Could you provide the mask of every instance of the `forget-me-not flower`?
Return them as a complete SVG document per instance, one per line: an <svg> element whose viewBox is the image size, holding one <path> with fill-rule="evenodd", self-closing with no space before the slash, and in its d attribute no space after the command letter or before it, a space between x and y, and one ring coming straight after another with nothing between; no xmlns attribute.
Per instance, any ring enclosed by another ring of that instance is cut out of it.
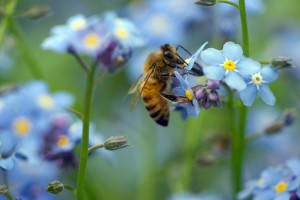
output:
<svg viewBox="0 0 300 200"><path fill-rule="evenodd" d="M245 89L247 85L242 76L248 74L256 73L258 68L259 70L260 65L259 63L251 59L243 57L243 51L240 45L236 44L232 42L226 42L223 47L222 51L211 48L204 50L200 55L202 59L207 65L207 66L203 68L204 73L208 79L214 80L218 80L218 81L222 80L230 87L239 91L241 91Z"/></svg>
<svg viewBox="0 0 300 200"><path fill-rule="evenodd" d="M276 100L268 85L270 83L276 80L277 79L279 74L277 70L272 68L269 66L265 67L264 67L260 70L252 74L248 75L244 77L247 84L247 88L240 92L240 95L241 99L246 106L251 106L257 94L258 93L264 102L269 105L274 105Z"/></svg>
<svg viewBox="0 0 300 200"><path fill-rule="evenodd" d="M177 87L174 88L173 91L174 94L180 97L186 97L188 101L184 102L179 102L186 106L187 112L190 116L191 115L196 118L200 112L200 108L198 104L197 100L194 94L192 89L187 80L187 76L185 79L176 71L175 70L175 75L180 82L181 86Z"/></svg>

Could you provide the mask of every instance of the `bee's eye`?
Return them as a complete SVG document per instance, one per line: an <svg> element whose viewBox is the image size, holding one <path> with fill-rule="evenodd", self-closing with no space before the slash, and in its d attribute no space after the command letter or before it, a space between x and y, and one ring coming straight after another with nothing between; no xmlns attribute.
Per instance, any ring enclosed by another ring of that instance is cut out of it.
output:
<svg viewBox="0 0 300 200"><path fill-rule="evenodd" d="M172 53L168 51L167 51L165 52L164 53L164 57L169 60L173 60L174 58L174 57Z"/></svg>

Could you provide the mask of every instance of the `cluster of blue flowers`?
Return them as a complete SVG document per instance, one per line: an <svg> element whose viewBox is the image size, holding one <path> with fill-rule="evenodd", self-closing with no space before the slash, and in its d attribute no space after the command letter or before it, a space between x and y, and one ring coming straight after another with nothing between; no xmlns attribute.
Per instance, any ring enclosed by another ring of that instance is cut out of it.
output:
<svg viewBox="0 0 300 200"><path fill-rule="evenodd" d="M0 168L8 171L8 179L11 190L15 197L27 199L53 199L53 196L46 194L45 188L48 182L52 181L58 177L60 172L59 169L73 168L77 168L77 157L75 156L74 149L76 145L81 139L82 124L81 121L75 121L67 110L73 103L73 97L67 93L61 92L51 93L44 81L33 81L24 85L13 87L0 96ZM97 144L105 142L91 124L90 146ZM109 151L104 150L97 151L104 155L109 155Z"/></svg>
<svg viewBox="0 0 300 200"><path fill-rule="evenodd" d="M232 42L226 42L223 47L223 50L219 50L211 48L204 50L203 49L206 43L199 48L199 50L188 59L185 61L189 64L185 69L186 74L184 79L177 71L175 74L182 86L173 89L174 94L186 97L190 100L188 103L184 102L184 106L180 103L176 105L175 110L180 110L184 119L186 118L187 114L197 117L200 111L199 105L206 109L212 106L219 107L221 106L218 90L220 89L220 83L225 83L230 88L238 92L244 105L249 106L253 104L255 98L258 93L264 102L269 105L274 105L276 100L268 85L270 83L276 80L279 74L277 69L268 66L262 67L260 63L244 56L242 48L239 45ZM207 79L206 85L201 85L191 86L191 84L188 80L188 74L198 60L201 63L204 75Z"/></svg>
<svg viewBox="0 0 300 200"><path fill-rule="evenodd" d="M300 199L300 162L298 158L289 159L285 164L274 167L270 167L264 170L261 174L260 178L249 182L248 183L245 190L239 193L239 199L246 199L252 197L253 199L266 200L272 199L277 200L296 200Z"/></svg>
<svg viewBox="0 0 300 200"><path fill-rule="evenodd" d="M107 69L111 72L114 71L127 61L131 56L133 47L139 47L144 45L145 41L135 26L128 20L117 17L115 13L107 12L102 18L95 16L87 18L80 14L74 16L69 18L66 25L59 25L52 28L50 37L46 38L42 44L42 49L49 49L59 53L64 53L68 52L74 54L81 54L89 56L96 61L99 66Z"/></svg>

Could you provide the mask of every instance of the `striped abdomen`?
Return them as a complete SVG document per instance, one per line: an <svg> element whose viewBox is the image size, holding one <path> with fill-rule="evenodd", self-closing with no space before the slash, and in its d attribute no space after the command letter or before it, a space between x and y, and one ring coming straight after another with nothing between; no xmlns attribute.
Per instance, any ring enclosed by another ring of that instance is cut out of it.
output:
<svg viewBox="0 0 300 200"><path fill-rule="evenodd" d="M160 90L164 85L164 83L156 81L150 80L148 80L144 87L142 92L141 93L142 99L143 97L144 104L149 114L153 119L155 122L163 126L167 126L168 125L169 117L169 112L168 101L161 96L159 92Z"/></svg>

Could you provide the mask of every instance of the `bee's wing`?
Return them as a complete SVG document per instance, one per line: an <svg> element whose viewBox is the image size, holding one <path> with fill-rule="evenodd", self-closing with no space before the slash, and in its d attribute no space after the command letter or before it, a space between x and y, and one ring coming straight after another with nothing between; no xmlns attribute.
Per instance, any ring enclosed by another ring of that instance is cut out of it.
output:
<svg viewBox="0 0 300 200"><path fill-rule="evenodd" d="M142 74L133 84L130 89L129 88L128 94L133 94L134 92L134 96L132 97L129 109L131 111L136 107L137 103L139 100L141 96L142 91L143 91L146 84L149 79L153 73L155 69L156 64L153 64L152 70L147 74Z"/></svg>

